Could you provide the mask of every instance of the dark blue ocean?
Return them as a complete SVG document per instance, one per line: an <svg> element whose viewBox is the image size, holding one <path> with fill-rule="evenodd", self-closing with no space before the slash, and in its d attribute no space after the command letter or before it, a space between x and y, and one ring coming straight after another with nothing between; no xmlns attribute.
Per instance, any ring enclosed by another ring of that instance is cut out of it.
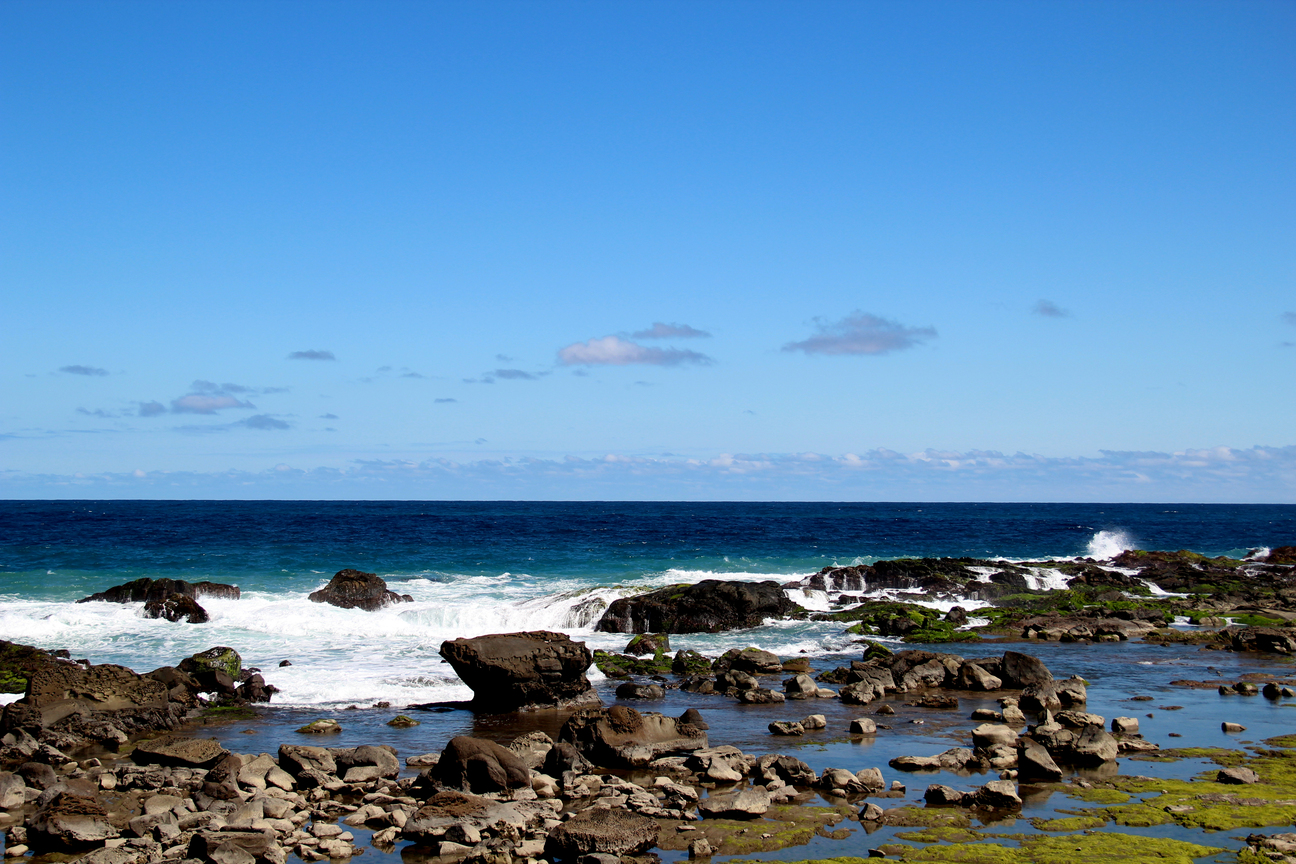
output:
<svg viewBox="0 0 1296 864"><path fill-rule="evenodd" d="M214 644L233 645L282 689L281 704L323 705L384 699L399 705L468 695L436 655L442 639L540 627L572 633L597 647L620 648L625 637L592 633L592 625L607 602L627 593L706 578L795 580L831 564L868 563L882 558L935 556L1030 559L1083 556L1109 558L1125 548L1189 549L1209 555L1241 556L1257 548L1296 543L1296 505L1159 505L788 503L54 501L0 501L0 637L145 669L168 664ZM234 583L244 592L239 601L204 600L213 621L194 626L147 619L133 606L73 603L77 598L142 576ZM678 638L680 645L711 653L752 642L781 653L829 654L849 644L838 625L776 621L750 632ZM370 613L310 603L305 597L345 566L375 572L416 602ZM828 598L797 590L794 600L821 609Z"/></svg>

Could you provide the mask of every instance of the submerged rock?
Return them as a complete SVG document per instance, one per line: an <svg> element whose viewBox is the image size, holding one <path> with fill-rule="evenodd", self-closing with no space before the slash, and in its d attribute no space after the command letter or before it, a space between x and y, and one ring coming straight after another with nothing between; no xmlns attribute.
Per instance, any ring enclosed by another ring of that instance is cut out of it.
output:
<svg viewBox="0 0 1296 864"><path fill-rule="evenodd" d="M207 596L225 599L238 599L241 593L238 586L206 581L192 583L182 580L141 578L80 599L77 603L94 602L113 602L118 603L164 601L173 594L178 594L195 600L202 596Z"/></svg>

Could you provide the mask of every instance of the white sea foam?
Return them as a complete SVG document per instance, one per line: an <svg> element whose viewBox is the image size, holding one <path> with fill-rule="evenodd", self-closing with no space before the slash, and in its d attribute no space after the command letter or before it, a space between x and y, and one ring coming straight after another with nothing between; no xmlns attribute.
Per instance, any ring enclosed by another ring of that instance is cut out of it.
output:
<svg viewBox="0 0 1296 864"><path fill-rule="evenodd" d="M1099 560L1110 560L1125 551L1137 548L1134 538L1124 530L1118 529L1114 530L1100 530L1088 541L1087 556Z"/></svg>
<svg viewBox="0 0 1296 864"><path fill-rule="evenodd" d="M1054 568L1030 568L1030 572L1025 575L1028 587L1033 591L1065 590L1070 581L1062 572Z"/></svg>

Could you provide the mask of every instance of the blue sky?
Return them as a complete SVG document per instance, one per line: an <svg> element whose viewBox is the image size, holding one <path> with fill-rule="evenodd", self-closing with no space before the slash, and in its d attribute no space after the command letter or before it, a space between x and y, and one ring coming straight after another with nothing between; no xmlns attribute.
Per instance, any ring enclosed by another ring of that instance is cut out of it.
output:
<svg viewBox="0 0 1296 864"><path fill-rule="evenodd" d="M1296 501L1296 158L1296 5L1284 2L526 3L6 3L0 9L0 266L5 348L0 368L0 497L677 498L923 500Z"/></svg>

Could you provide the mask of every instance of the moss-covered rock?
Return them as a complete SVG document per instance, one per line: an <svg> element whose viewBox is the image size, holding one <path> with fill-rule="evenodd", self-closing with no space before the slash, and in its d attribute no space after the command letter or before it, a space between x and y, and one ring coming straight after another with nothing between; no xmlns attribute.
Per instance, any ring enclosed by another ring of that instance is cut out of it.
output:
<svg viewBox="0 0 1296 864"><path fill-rule="evenodd" d="M234 681L238 681L242 668L242 661L240 655L233 648L218 646L193 655L181 661L178 668L187 673L195 676L205 672L214 671L220 671L227 675Z"/></svg>

